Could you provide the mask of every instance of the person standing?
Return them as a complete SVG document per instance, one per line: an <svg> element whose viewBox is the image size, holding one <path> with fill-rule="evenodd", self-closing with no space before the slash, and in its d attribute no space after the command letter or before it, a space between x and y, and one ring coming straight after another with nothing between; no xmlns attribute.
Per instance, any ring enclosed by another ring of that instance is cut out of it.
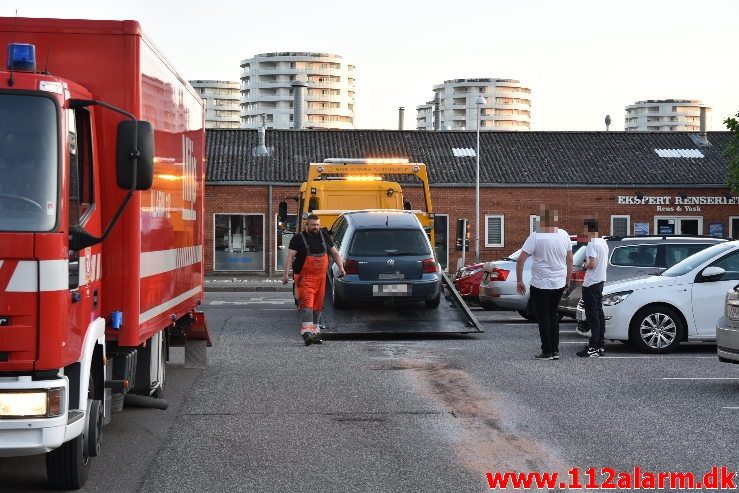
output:
<svg viewBox="0 0 739 493"><path fill-rule="evenodd" d="M569 234L558 227L558 214L556 210L542 206L540 216L539 231L531 234L524 243L516 267L518 293L522 295L526 294L526 286L523 280L523 267L527 258L532 257L530 292L530 303L537 318L541 342L541 353L535 356L536 359L559 359L559 320L557 309L564 290L568 288L572 271L572 248Z"/></svg>
<svg viewBox="0 0 739 493"><path fill-rule="evenodd" d="M345 274L341 257L327 233L320 228L320 217L312 213L307 217L305 230L293 237L289 244L282 279L283 284L287 284L291 266L301 319L300 333L306 346L312 344L321 344L322 340L319 325L324 299L326 278L328 266L328 254L332 257L338 268L340 277Z"/></svg>
<svg viewBox="0 0 739 493"><path fill-rule="evenodd" d="M582 266L585 271L582 293L587 326L591 334L588 346L575 354L580 357L598 357L604 354L603 346L605 329L605 321L602 303L602 296L604 284L606 280L607 262L609 251L608 245L604 239L599 237L597 220L589 219L584 222L584 232L588 235L589 241L586 247L586 259Z"/></svg>

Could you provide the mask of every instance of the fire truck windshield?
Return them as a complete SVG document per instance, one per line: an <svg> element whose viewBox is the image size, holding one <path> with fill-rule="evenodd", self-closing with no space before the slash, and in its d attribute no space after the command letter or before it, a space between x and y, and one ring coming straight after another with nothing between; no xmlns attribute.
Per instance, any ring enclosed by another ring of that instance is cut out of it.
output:
<svg viewBox="0 0 739 493"><path fill-rule="evenodd" d="M50 231L55 227L57 216L58 152L57 111L54 103L50 98L23 94L24 95L7 93L0 94L0 231L29 231L33 232Z"/></svg>

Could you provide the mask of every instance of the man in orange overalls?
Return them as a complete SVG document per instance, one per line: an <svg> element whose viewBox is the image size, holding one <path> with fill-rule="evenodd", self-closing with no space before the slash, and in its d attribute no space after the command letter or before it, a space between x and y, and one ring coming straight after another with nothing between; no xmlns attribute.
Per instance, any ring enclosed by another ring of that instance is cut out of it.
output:
<svg viewBox="0 0 739 493"><path fill-rule="evenodd" d="M287 284L289 271L292 266L295 287L298 300L302 323L300 333L306 345L322 343L319 324L324 299L326 279L329 253L339 268L339 277L345 274L341 257L328 235L320 229L320 218L314 214L310 214L307 218L305 230L292 238L289 244L282 279L283 284Z"/></svg>

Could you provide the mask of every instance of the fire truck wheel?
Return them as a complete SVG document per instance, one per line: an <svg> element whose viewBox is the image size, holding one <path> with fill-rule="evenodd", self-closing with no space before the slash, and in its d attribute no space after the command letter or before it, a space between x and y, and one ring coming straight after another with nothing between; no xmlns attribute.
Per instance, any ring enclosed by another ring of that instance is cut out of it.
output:
<svg viewBox="0 0 739 493"><path fill-rule="evenodd" d="M54 488L68 490L81 488L87 480L90 467L90 459L85 453L84 433L65 443L60 447L46 454L46 460L47 476L50 483Z"/></svg>
<svg viewBox="0 0 739 493"><path fill-rule="evenodd" d="M88 400L88 420L86 438L86 452L89 457L95 457L99 455L102 443L103 427L103 408L101 400Z"/></svg>

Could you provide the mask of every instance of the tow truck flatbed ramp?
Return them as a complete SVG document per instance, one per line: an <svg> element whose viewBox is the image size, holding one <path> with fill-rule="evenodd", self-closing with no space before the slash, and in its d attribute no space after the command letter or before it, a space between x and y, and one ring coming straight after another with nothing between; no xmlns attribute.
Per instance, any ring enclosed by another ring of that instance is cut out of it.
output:
<svg viewBox="0 0 739 493"><path fill-rule="evenodd" d="M322 316L323 333L327 335L338 334L395 334L450 333L457 334L482 333L479 322L463 300L446 274L442 272L443 299L437 308L426 308L424 302L412 302L380 303L376 302L351 304L341 309L334 308L331 301L330 289L327 287Z"/></svg>

